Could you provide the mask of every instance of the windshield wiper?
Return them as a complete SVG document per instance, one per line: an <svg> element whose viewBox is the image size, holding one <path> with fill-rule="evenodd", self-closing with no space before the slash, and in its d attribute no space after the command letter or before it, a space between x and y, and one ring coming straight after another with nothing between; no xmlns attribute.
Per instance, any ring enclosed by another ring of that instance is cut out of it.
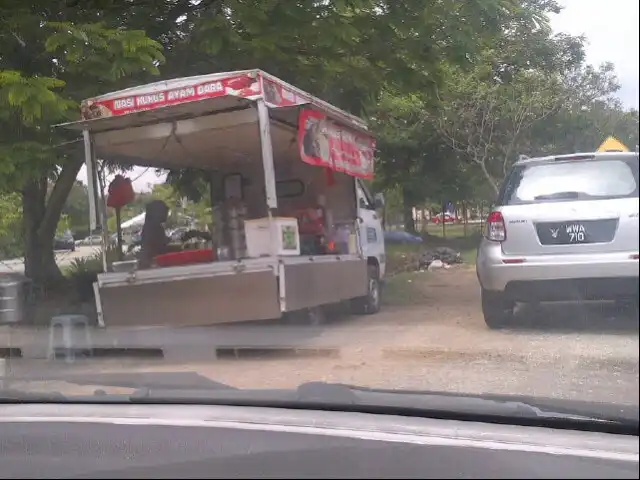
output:
<svg viewBox="0 0 640 480"><path fill-rule="evenodd" d="M154 374L114 374L112 379L103 374L92 378L64 377L65 382L94 385L139 387L133 394L109 394L97 389L94 395L65 396L56 392L44 394L0 391L0 401L8 402L71 403L112 403L222 405L353 412L507 424L511 424L603 432L639 436L638 407L623 407L605 404L495 395L477 395L440 392L371 389L365 387L319 382L305 383L294 389L239 389L206 379L210 383L205 386L187 382L174 383L181 376L175 375L173 385L164 372L153 381ZM143 378L150 383L142 383Z"/></svg>
<svg viewBox="0 0 640 480"><path fill-rule="evenodd" d="M431 392L410 392L369 389L340 384L331 384L323 382L310 382L293 389L215 390L211 391L193 390L165 390L143 389L129 396L132 403L166 403L207 404L355 412L496 423L551 427L632 435L638 435L638 418L637 413L604 416L591 413L585 409L574 413L570 408L553 409L518 400L485 398L480 396L435 393Z"/></svg>
<svg viewBox="0 0 640 480"><path fill-rule="evenodd" d="M573 191L565 191L561 192L557 192L552 194L540 195L534 197L534 200L557 200L570 199L591 198L591 195L583 192Z"/></svg>

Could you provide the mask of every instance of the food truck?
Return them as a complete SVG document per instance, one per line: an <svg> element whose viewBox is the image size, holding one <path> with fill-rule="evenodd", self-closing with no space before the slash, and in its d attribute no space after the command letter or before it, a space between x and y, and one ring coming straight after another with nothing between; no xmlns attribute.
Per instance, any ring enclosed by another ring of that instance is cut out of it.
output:
<svg viewBox="0 0 640 480"><path fill-rule="evenodd" d="M189 326L279 318L286 314L312 313L325 305L349 300L357 312L368 314L378 312L380 283L385 271L385 249L381 220L377 211L384 201L382 196L372 196L366 184L374 175L375 140L362 120L262 71L247 70L167 80L110 93L82 102L82 119L62 126L83 132L90 205L91 229L102 229L104 269L93 286L100 326L142 325ZM207 179L212 206L211 240L201 248L159 256L150 268L140 268L136 260L112 263L106 254L109 235L106 225L103 188L98 187L97 162L106 160L124 165L179 171L193 171Z"/></svg>

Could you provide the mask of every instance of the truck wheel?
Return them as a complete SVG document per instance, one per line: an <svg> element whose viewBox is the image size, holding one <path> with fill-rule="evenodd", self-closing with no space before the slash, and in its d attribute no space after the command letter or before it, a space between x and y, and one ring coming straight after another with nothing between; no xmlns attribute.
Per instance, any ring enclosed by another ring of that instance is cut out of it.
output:
<svg viewBox="0 0 640 480"><path fill-rule="evenodd" d="M370 265L368 268L368 291L366 296L354 299L351 302L353 312L359 314L364 314L371 315L380 311L380 281L377 267Z"/></svg>
<svg viewBox="0 0 640 480"><path fill-rule="evenodd" d="M482 311L486 325L491 329L499 329L507 327L512 324L514 313L514 303L505 298L504 294L500 292L494 292L481 289L481 295Z"/></svg>

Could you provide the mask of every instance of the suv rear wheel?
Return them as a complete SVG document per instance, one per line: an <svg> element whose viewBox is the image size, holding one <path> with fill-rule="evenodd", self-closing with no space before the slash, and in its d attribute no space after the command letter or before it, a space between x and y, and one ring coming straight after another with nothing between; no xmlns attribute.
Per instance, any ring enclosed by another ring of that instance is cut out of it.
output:
<svg viewBox="0 0 640 480"><path fill-rule="evenodd" d="M507 299L503 293L490 291L482 289L481 294L482 311L486 325L491 329L500 329L508 326L512 324L514 315L514 302Z"/></svg>

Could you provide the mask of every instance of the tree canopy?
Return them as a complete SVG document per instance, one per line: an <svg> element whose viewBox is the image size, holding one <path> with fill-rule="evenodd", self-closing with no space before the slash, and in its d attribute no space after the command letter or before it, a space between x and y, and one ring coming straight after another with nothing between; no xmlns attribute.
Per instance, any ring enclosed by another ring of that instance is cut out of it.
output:
<svg viewBox="0 0 640 480"><path fill-rule="evenodd" d="M27 275L42 283L61 278L50 248L61 214L73 225L85 210L78 200L77 176L83 162L79 139L52 126L78 117L80 99L158 79L259 67L351 112L369 118L379 141L378 187L399 192L406 211L424 201L447 198L457 200L488 196L517 154L588 148L605 133L614 133L633 146L637 141L637 112L627 112L611 97L618 86L610 66L592 68L584 64L583 38L552 34L547 15L560 11L556 0L339 0L315 1L169 0L125 2L110 0L31 0L0 0L0 197L0 209L18 202L20 215L0 223L0 236L9 222L21 221ZM190 176L172 175L176 188L183 193Z"/></svg>
<svg viewBox="0 0 640 480"><path fill-rule="evenodd" d="M492 199L511 164L521 155L535 156L580 151L594 151L607 136L613 135L633 149L638 143L638 111L625 109L615 97L619 86L612 64L593 66L585 64L584 39L563 34L553 34L549 26L547 14L559 11L556 2L522 2L522 8L509 18L497 35L480 46L477 54L465 63L443 61L441 65L442 79L434 95L418 93L408 95L393 89L387 89L373 116L379 136L380 161L378 184L387 188L399 188L403 193L405 226L412 228L411 207L433 202Z"/></svg>

